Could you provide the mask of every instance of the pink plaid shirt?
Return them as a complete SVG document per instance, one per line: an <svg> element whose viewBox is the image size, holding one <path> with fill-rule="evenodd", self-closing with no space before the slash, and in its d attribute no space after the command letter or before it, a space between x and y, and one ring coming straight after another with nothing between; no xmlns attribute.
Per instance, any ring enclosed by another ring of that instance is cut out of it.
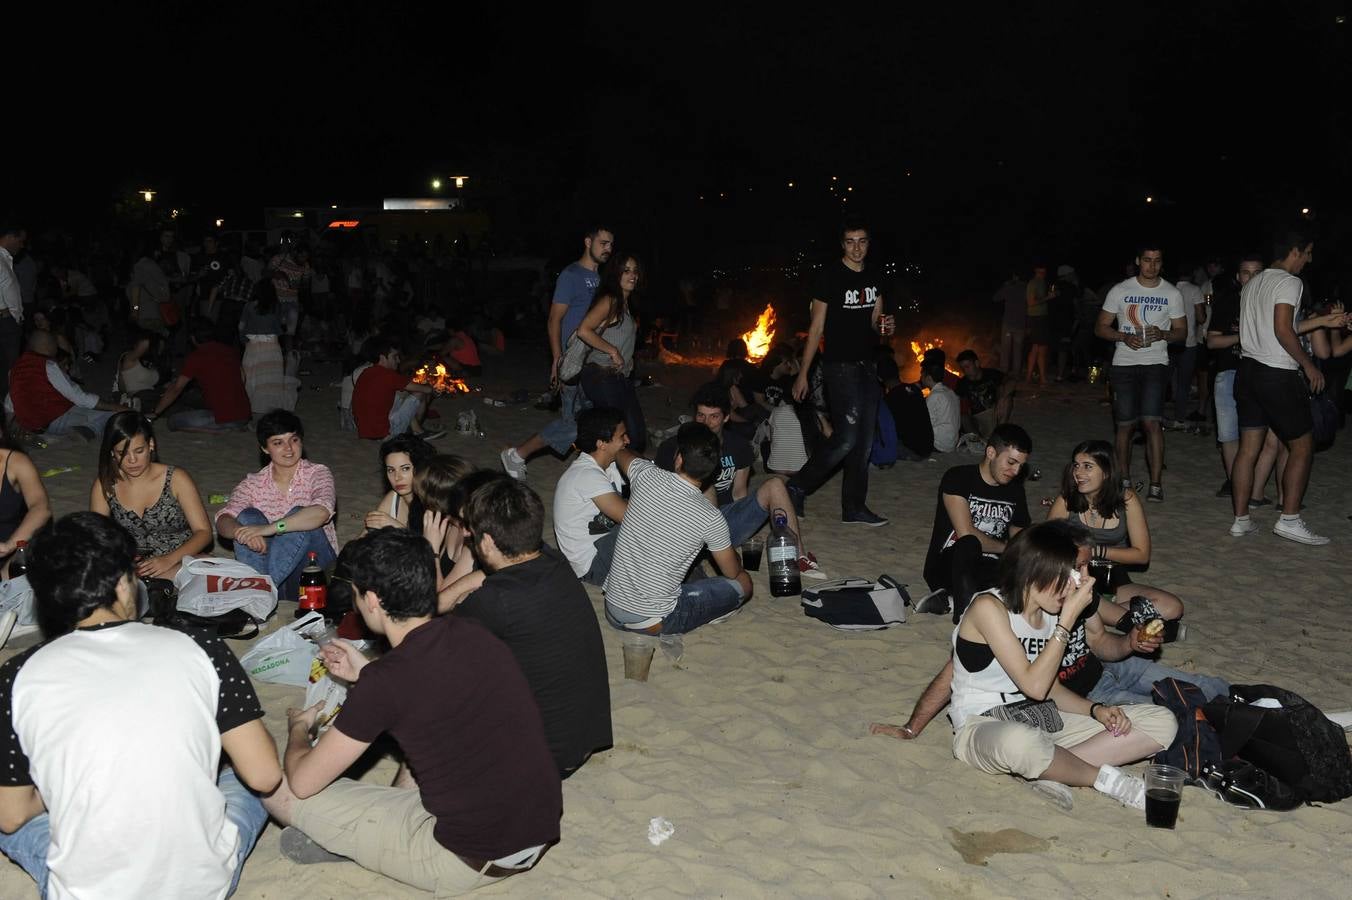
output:
<svg viewBox="0 0 1352 900"><path fill-rule="evenodd" d="M271 523L282 518L296 507L319 506L330 512L330 518L322 529L336 554L338 547L333 517L336 505L334 480L328 467L302 458L298 465L288 491L280 491L273 478L271 463L256 473L248 475L232 491L228 504L217 515L217 520L224 515L238 516L245 508L257 508Z"/></svg>

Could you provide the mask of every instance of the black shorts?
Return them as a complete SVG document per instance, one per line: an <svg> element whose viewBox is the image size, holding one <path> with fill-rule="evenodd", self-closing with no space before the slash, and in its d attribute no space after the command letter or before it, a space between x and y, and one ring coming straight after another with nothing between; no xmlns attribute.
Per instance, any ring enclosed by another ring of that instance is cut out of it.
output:
<svg viewBox="0 0 1352 900"><path fill-rule="evenodd" d="M1253 359L1246 358L1241 360L1236 376L1234 392L1240 431L1269 428L1284 443L1313 432L1313 422L1309 393L1299 371L1269 367Z"/></svg>

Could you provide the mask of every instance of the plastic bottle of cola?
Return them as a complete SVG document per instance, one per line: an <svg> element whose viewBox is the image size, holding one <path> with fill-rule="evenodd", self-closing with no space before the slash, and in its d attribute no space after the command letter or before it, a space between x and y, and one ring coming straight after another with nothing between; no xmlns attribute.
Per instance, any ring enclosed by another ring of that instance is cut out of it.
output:
<svg viewBox="0 0 1352 900"><path fill-rule="evenodd" d="M769 562L769 579L771 595L777 597L801 595L801 579L798 560L799 552L797 536L788 526L787 514L781 509L776 509L773 514L770 535L768 539L766 552Z"/></svg>
<svg viewBox="0 0 1352 900"><path fill-rule="evenodd" d="M9 578L14 579L26 574L28 566L28 541L21 540L16 543L16 548L10 561L9 566Z"/></svg>
<svg viewBox="0 0 1352 900"><path fill-rule="evenodd" d="M317 563L317 553L312 551L308 555L308 564L302 571L299 582L298 603L295 617L299 618L312 611L324 611L327 605L327 576Z"/></svg>

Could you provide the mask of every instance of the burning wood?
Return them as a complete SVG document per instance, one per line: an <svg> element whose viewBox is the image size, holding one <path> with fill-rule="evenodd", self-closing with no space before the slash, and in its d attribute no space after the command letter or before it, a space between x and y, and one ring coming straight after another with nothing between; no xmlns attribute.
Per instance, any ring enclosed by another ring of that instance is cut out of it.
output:
<svg viewBox="0 0 1352 900"><path fill-rule="evenodd" d="M741 339L745 342L748 350L748 358L753 362L760 362L768 353L775 334L773 327L777 318L772 305L768 304L758 318L755 328L741 335Z"/></svg>
<svg viewBox="0 0 1352 900"><path fill-rule="evenodd" d="M470 389L464 380L450 376L444 364L438 362L434 364L425 364L416 370L412 379L414 383L428 385L432 387L436 393L443 394L469 393Z"/></svg>
<svg viewBox="0 0 1352 900"><path fill-rule="evenodd" d="M928 350L937 348L942 349L944 343L943 339L934 339L932 340L927 340L922 343L914 340L910 341L910 346L915 356L917 364L922 363L925 352ZM962 372L954 367L951 362L946 361L945 366L946 371L959 378L963 377Z"/></svg>

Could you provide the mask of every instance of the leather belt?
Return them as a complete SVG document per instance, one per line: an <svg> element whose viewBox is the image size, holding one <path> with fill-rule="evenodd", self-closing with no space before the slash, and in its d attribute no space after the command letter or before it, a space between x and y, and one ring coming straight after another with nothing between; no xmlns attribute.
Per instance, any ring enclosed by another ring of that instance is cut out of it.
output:
<svg viewBox="0 0 1352 900"><path fill-rule="evenodd" d="M501 867L486 860L480 860L457 853L457 858L474 871L488 877L501 879L530 870L528 869L510 869Z"/></svg>

